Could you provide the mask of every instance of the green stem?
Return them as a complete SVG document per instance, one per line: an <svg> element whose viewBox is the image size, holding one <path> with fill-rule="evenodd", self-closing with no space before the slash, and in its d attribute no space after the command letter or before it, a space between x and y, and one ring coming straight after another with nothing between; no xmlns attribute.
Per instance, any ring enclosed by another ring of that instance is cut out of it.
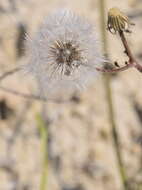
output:
<svg viewBox="0 0 142 190"><path fill-rule="evenodd" d="M112 138L113 138L115 153L116 151L116 155L118 166L119 171L121 180L123 187L124 190L129 190L127 177L124 165L122 159L122 155L120 145L119 137L117 132L117 128L114 117L114 113L112 100L112 96L111 83L110 85L111 80L111 76L107 75L105 75L104 78L104 84L106 91L106 95L108 104L109 118L111 126ZM108 45L106 33L105 15L105 6L106 8L105 2L107 1L103 0L99 0L100 4L100 10L99 8L100 14L101 32L102 39L104 44L103 50L107 53L108 51Z"/></svg>
<svg viewBox="0 0 142 190"><path fill-rule="evenodd" d="M48 170L48 153L47 148L48 134L46 125L41 115L39 114L37 114L36 117L36 119L39 130L41 138L41 152L43 155L42 160L43 158L42 165L42 173L40 183L40 190L47 190L47 186Z"/></svg>

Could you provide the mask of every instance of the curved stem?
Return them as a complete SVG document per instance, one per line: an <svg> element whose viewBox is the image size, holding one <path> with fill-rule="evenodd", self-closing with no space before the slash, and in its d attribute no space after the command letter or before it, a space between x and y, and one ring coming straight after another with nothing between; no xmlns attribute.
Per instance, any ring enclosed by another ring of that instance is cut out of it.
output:
<svg viewBox="0 0 142 190"><path fill-rule="evenodd" d="M41 96L37 96L32 94L28 94L16 91L16 90L11 89L1 86L0 85L0 90L2 90L8 93L10 93L14 95L22 97L28 99L26 98L30 99L34 99L37 100L46 101L46 99L44 98L39 97Z"/></svg>
<svg viewBox="0 0 142 190"><path fill-rule="evenodd" d="M101 68L97 68L95 69L101 72L108 73L112 73L124 71L128 69L134 67L132 68L136 68L139 72L142 72L142 65L138 63L135 59L129 46L125 37L124 32L120 30L119 33L120 38L125 49L125 51L124 51L128 57L129 59L128 64L127 64L124 66L117 68L109 69Z"/></svg>
<svg viewBox="0 0 142 190"><path fill-rule="evenodd" d="M10 75L11 75L19 71L21 69L19 68L14 68L14 69L7 71L0 76L0 81L1 81Z"/></svg>
<svg viewBox="0 0 142 190"><path fill-rule="evenodd" d="M58 104L63 103L67 103L71 102L68 100L64 100L49 98L47 98L32 94L30 94L19 92L15 90L1 86L0 85L0 90L2 90L6 92L14 95L17 96L27 99L31 99L39 101L47 102L48 101L55 103L60 103Z"/></svg>
<svg viewBox="0 0 142 190"><path fill-rule="evenodd" d="M122 67L118 68L109 69L101 68L97 68L95 69L101 72L108 73L112 73L124 71L130 68L134 67L134 64L130 63Z"/></svg>
<svg viewBox="0 0 142 190"><path fill-rule="evenodd" d="M119 34L122 42L125 49L125 52L126 54L129 58L129 64L133 65L133 67L135 67L138 71L142 72L142 65L139 64L135 59L128 44L123 31L119 31Z"/></svg>

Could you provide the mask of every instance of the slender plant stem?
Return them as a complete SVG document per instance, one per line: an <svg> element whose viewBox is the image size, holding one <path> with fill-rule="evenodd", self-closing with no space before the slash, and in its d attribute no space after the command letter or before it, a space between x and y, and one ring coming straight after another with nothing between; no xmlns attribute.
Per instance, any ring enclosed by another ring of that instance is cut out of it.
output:
<svg viewBox="0 0 142 190"><path fill-rule="evenodd" d="M124 71L128 69L134 67L132 68L136 68L139 72L142 72L142 65L139 64L134 57L130 48L125 37L124 32L120 30L119 32L118 32L123 45L125 49L125 51L124 51L128 57L129 59L129 60L126 65L118 68L107 69L103 68L97 68L95 69L101 72L108 73L112 73Z"/></svg>
<svg viewBox="0 0 142 190"><path fill-rule="evenodd" d="M13 95L23 97L21 98L31 99L43 101L47 101L47 99L45 98L43 98L39 96L37 96L33 94L28 94L20 92L19 92L16 90L15 90L1 86L0 85L0 90L2 90L8 93L13 94Z"/></svg>
<svg viewBox="0 0 142 190"><path fill-rule="evenodd" d="M124 66L119 68L109 69L101 68L97 68L95 69L101 72L108 73L114 73L124 71L130 68L134 67L134 65L132 64L128 64Z"/></svg>
<svg viewBox="0 0 142 190"><path fill-rule="evenodd" d="M42 172L40 184L40 190L45 190L49 189L47 187L48 183L47 185L48 181L48 147L47 149L48 145L47 147L48 139L48 134L46 125L40 114L37 114L36 117L37 122L41 138L41 152L43 156L42 157L43 161L42 162Z"/></svg>
<svg viewBox="0 0 142 190"><path fill-rule="evenodd" d="M27 99L30 99L40 101L46 102L49 101L56 103L69 103L69 101L65 100L64 101L62 100L50 98L41 97L40 95L29 94L21 92L18 91L13 89L2 86L0 86L0 90L2 90L3 91L11 94L17 96ZM12 75L21 70L21 68L17 68L19 67L15 68L11 70L7 71L0 76L0 82L2 81L9 76Z"/></svg>
<svg viewBox="0 0 142 190"><path fill-rule="evenodd" d="M121 180L124 190L128 190L128 186L127 177L124 165L122 159L122 155L120 147L120 142L119 137L117 132L117 128L114 117L114 113L112 100L112 96L111 83L110 85L111 79L109 75L105 75L104 78L104 85L106 90L106 94L108 105L109 117L111 129L114 145L114 149L115 149L118 166L119 171ZM102 37L104 44L104 50L106 53L108 52L107 45L106 26L105 21L105 5L106 1L104 0L99 0L100 4L100 17L101 29Z"/></svg>
<svg viewBox="0 0 142 190"><path fill-rule="evenodd" d="M119 34L122 42L125 49L125 52L126 54L129 58L129 65L133 65L133 67L135 67L138 71L142 72L142 65L139 64L134 57L130 48L128 44L123 31L119 31Z"/></svg>
<svg viewBox="0 0 142 190"><path fill-rule="evenodd" d="M11 75L19 71L21 69L19 68L15 68L13 69L8 71L4 73L0 76L0 81L1 81L10 75Z"/></svg>
<svg viewBox="0 0 142 190"><path fill-rule="evenodd" d="M5 92L9 93L15 96L18 96L25 99L30 99L38 101L49 102L49 101L51 102L60 104L61 103L70 103L70 100L63 100L51 98L47 98L32 94L31 94L20 92L19 91L8 88L1 86L0 85L0 90L4 91Z"/></svg>

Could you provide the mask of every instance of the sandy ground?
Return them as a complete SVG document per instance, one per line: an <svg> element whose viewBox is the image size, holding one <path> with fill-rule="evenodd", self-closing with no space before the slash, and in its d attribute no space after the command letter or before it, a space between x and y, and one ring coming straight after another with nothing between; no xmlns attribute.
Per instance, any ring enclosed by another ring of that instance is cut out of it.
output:
<svg viewBox="0 0 142 190"><path fill-rule="evenodd" d="M36 118L37 113L42 113L47 125L49 135L48 150L49 157L48 186L48 190L122 190L122 185L118 168L109 120L106 95L103 78L100 76L97 80L85 90L79 94L73 94L69 97L71 101L67 103L58 104L51 102L46 103L22 98L0 90L0 190L39 190L42 168L42 161L41 140ZM19 40L20 34L27 32L32 35L37 31L44 17L57 8L67 7L88 18L95 24L99 34L99 1L95 0L47 0L0 0L0 73L16 67L22 64L26 63L27 59L21 55ZM142 96L142 91L141 87L142 81L142 74L133 69L112 76L111 81L113 104L115 112L115 118L120 139L120 143L123 159L129 180L130 185L132 190L142 189ZM106 10L112 7L116 6L129 15L136 25L132 28L133 32L127 35L128 41L136 58L142 62L142 37L141 33L142 27L142 0L108 0ZM26 78L21 72L8 77L2 83L3 86L22 92L35 93L35 85L31 78ZM107 33L109 50L109 55L112 62L117 60L121 66L127 58L123 54L122 44L117 36Z"/></svg>

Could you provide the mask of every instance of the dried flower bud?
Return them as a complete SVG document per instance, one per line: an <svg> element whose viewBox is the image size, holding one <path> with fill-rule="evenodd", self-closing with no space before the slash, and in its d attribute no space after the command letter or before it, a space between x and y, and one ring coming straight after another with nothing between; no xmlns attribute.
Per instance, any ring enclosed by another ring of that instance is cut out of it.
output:
<svg viewBox="0 0 142 190"><path fill-rule="evenodd" d="M85 85L90 79L94 79L97 73L96 68L98 65L104 61L99 47L99 42L94 32L94 28L85 20L75 15L71 11L65 10L60 10L46 18L45 23L41 27L39 31L36 36L32 39L27 39L27 51L29 58L29 63L26 68L26 69L34 75L37 80L39 84L39 88L42 90L41 94L45 96L52 90L54 90L71 87L81 87Z"/></svg>
<svg viewBox="0 0 142 190"><path fill-rule="evenodd" d="M135 25L132 23L131 22L128 17L117 8L111 8L108 13L108 20L107 24L108 30L112 33L116 34L116 32L122 32L120 31L128 32L130 33L131 31L129 29L130 25Z"/></svg>

